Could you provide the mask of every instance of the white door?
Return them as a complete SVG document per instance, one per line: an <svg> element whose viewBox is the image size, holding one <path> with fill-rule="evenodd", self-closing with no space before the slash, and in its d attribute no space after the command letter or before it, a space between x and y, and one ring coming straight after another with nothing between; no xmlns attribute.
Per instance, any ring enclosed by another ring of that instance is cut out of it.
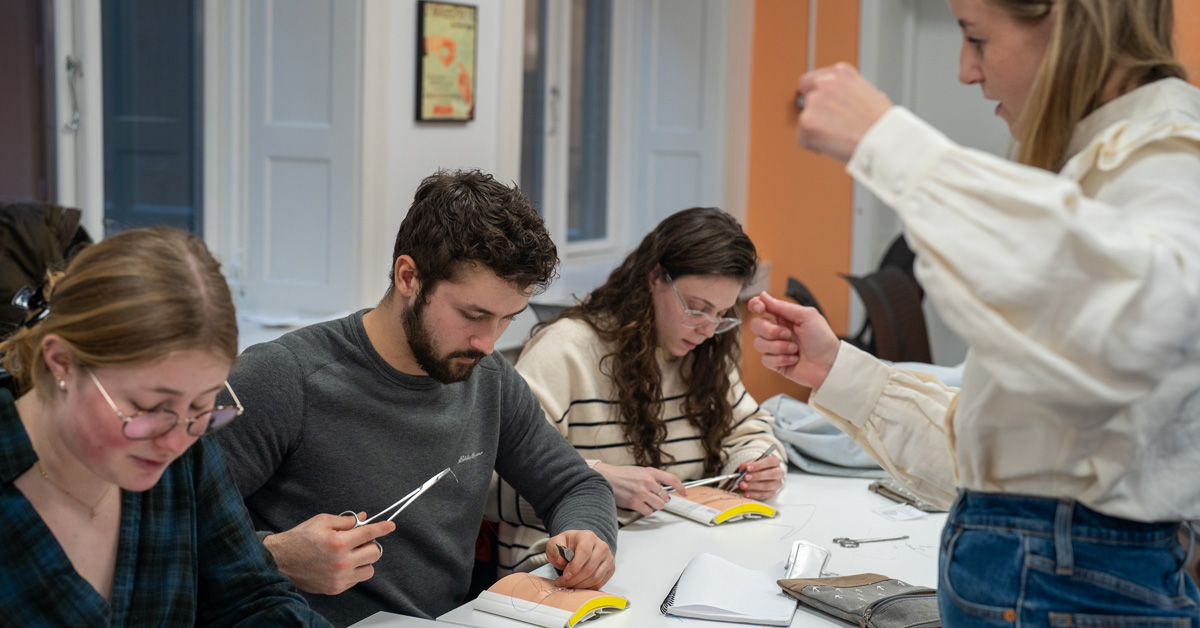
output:
<svg viewBox="0 0 1200 628"><path fill-rule="evenodd" d="M246 174L244 307L255 314L318 317L354 308L357 285L356 245L360 215L355 184L357 167L360 33L362 2L339 0L257 0L250 5L247 23L248 81L246 87Z"/></svg>
<svg viewBox="0 0 1200 628"><path fill-rule="evenodd" d="M994 105L983 99L978 86L966 86L958 82L958 61L961 38L960 29L944 0L861 0L860 68L864 76L884 90L895 103L905 106L958 143L1003 156L1009 145L1007 126L993 114ZM903 227L895 213L864 187L856 184L851 273L868 274L876 269L886 248ZM946 326L926 298L925 309L933 358L937 364L950 365L960 363L966 352L966 343ZM858 330L864 317L861 303L852 295L850 330Z"/></svg>
<svg viewBox="0 0 1200 628"><path fill-rule="evenodd" d="M636 31L633 67L638 68L635 116L636 139L632 142L635 171L635 197L630 212L636 216L634 243L663 219L680 210L696 206L721 206L724 200L725 165L724 160L727 26L729 7L725 0L647 0L638 3L632 28Z"/></svg>

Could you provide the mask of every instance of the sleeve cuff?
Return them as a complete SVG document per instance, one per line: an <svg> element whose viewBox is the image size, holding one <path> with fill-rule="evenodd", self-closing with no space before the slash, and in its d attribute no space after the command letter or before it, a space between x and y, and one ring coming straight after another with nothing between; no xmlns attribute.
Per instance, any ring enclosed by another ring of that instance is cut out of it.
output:
<svg viewBox="0 0 1200 628"><path fill-rule="evenodd" d="M810 399L810 404L821 407L860 428L866 425L890 376L890 367L871 355L843 341L831 370L819 389L815 390Z"/></svg>
<svg viewBox="0 0 1200 628"><path fill-rule="evenodd" d="M957 146L950 139L903 107L893 106L870 128L860 141L847 165L847 172L890 206L896 209L943 152Z"/></svg>

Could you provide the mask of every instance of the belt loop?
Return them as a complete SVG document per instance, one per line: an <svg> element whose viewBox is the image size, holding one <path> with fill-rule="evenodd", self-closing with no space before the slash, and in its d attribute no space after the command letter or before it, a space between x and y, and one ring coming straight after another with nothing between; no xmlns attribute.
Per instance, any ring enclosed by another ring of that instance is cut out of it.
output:
<svg viewBox="0 0 1200 628"><path fill-rule="evenodd" d="M1187 547L1180 571L1185 572L1195 549L1195 542L1200 531L1197 528L1197 524L1193 522L1183 521L1180 525L1180 529L1187 537ZM1180 579L1180 597L1185 595L1187 581L1189 576L1184 573Z"/></svg>
<svg viewBox="0 0 1200 628"><path fill-rule="evenodd" d="M1058 504L1056 512L1054 537L1057 567L1055 572L1059 575L1073 575L1073 556L1071 532L1075 501L1068 499L1061 499Z"/></svg>

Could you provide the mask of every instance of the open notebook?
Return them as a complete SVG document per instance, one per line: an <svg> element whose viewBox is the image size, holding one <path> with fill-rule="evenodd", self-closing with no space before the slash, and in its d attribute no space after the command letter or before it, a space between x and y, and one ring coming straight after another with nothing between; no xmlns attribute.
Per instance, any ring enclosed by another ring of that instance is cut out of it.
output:
<svg viewBox="0 0 1200 628"><path fill-rule="evenodd" d="M700 553L691 560L660 607L664 615L732 622L779 626L788 626L797 607L795 599L783 593L776 582L780 574L784 573L783 564L761 571L749 570L712 554Z"/></svg>
<svg viewBox="0 0 1200 628"><path fill-rule="evenodd" d="M688 489L686 498L674 493L665 504L664 510L711 526L744 518L757 518L774 517L777 513L775 509L767 504L710 486L699 486Z"/></svg>
<svg viewBox="0 0 1200 628"><path fill-rule="evenodd" d="M515 573L501 579L487 590L482 592L474 603L474 609L549 628L568 628L602 614L626 609L628 602L626 598L605 592L585 589L570 589L557 587L552 580L527 573Z"/></svg>

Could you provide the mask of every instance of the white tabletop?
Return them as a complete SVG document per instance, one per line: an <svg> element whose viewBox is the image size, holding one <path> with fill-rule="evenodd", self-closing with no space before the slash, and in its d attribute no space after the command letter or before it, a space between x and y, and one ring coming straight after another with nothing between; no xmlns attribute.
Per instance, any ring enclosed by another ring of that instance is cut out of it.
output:
<svg viewBox="0 0 1200 628"><path fill-rule="evenodd" d="M351 628L425 628L442 625L446 626L432 620L396 614L383 611L380 611L352 625Z"/></svg>
<svg viewBox="0 0 1200 628"><path fill-rule="evenodd" d="M703 628L748 625L665 617L658 611L661 603L688 562L699 552L712 553L749 569L764 570L786 559L794 540L805 540L831 550L827 571L841 575L874 572L923 586L936 587L939 535L946 515L934 514L896 523L873 511L895 503L866 489L871 480L817 476L793 472L788 475L786 486L774 503L780 514L774 519L746 520L710 527L661 511L628 525L619 532L615 575L602 589L629 598L628 609L587 622L588 628L652 628L658 626L679 627L681 622ZM486 628L528 628L528 624L473 610L470 602L439 617L437 621ZM801 606L790 626L846 626ZM834 537L868 538L910 535L908 540L863 545L851 550L831 542Z"/></svg>

